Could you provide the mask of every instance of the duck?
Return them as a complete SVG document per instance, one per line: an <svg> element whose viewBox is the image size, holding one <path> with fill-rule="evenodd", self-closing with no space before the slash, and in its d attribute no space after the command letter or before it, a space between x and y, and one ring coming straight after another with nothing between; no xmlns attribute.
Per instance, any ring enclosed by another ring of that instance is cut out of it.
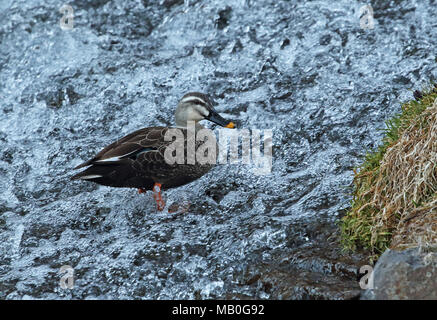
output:
<svg viewBox="0 0 437 320"><path fill-rule="evenodd" d="M81 180L107 186L119 188L136 188L140 194L151 190L159 212L165 208L165 203L162 197L161 191L190 183L198 179L211 170L215 163L190 163L186 161L171 163L166 158L166 149L172 144L173 140L169 140L166 136L170 129L178 129L183 133L184 145L184 154L187 155L187 147L188 125L194 123L194 128L197 133L204 128L199 122L203 120L208 120L222 127L231 129L235 128L234 122L226 120L215 110L213 100L206 94L198 92L189 92L181 98L175 111L175 127L168 127L160 126L143 128L129 134L105 147L92 158L76 166L73 170L86 169L72 176L71 180ZM195 141L196 151L202 142Z"/></svg>

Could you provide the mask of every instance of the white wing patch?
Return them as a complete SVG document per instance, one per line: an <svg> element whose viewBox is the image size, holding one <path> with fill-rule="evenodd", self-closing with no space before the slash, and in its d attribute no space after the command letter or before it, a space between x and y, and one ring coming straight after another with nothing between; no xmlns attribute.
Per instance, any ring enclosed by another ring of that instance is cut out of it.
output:
<svg viewBox="0 0 437 320"><path fill-rule="evenodd" d="M101 175L88 175L86 176L81 176L80 179L85 180L99 178L104 177Z"/></svg>
<svg viewBox="0 0 437 320"><path fill-rule="evenodd" d="M122 156L123 157L128 155L131 153L121 156L113 157L105 159L95 161L95 163L100 163L111 162L115 162L120 160Z"/></svg>
<svg viewBox="0 0 437 320"><path fill-rule="evenodd" d="M153 148L145 148L142 150L135 150L129 153L127 153L123 155L113 157L99 160L98 160L93 163L99 164L97 163L116 162L122 160L130 156L135 154L137 156L143 153L154 151L158 151L157 149Z"/></svg>

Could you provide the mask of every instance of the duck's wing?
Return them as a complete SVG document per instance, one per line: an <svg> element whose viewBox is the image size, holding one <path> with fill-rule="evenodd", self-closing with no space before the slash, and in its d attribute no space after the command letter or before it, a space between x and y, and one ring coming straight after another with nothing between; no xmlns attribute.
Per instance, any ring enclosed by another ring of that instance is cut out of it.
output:
<svg viewBox="0 0 437 320"><path fill-rule="evenodd" d="M158 173L159 175L167 171L171 170L173 166L166 163L164 156L165 149L172 141L165 141L164 136L168 129L165 127L151 127L138 130L109 145L103 149L93 158L79 165L74 169L78 169L89 166L87 169L73 176L73 180L79 179L93 181L101 184L113 186L130 186L135 187L143 177L152 177Z"/></svg>
<svg viewBox="0 0 437 320"><path fill-rule="evenodd" d="M79 169L93 164L114 163L150 149L149 151L154 151L159 150L168 145L168 142L163 139L168 128L164 127L150 127L138 130L128 135L109 145L96 154L96 156L74 168L75 169Z"/></svg>

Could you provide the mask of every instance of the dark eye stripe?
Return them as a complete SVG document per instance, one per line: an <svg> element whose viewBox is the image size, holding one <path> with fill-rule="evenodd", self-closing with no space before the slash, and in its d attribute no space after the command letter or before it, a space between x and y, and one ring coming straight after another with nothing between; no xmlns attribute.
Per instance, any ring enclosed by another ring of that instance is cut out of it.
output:
<svg viewBox="0 0 437 320"><path fill-rule="evenodd" d="M207 103L204 102L199 100L192 101L193 104L199 105L205 107L207 106Z"/></svg>

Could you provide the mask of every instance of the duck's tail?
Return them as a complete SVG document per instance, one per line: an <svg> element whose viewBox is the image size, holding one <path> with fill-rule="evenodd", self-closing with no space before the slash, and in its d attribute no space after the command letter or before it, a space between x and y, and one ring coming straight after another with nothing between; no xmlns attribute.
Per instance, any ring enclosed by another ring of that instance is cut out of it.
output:
<svg viewBox="0 0 437 320"><path fill-rule="evenodd" d="M138 172L132 172L133 170L132 166L127 163L119 163L101 164L92 164L83 171L78 173L71 177L71 180L82 180L94 182L104 186L121 187L142 188L146 190L150 190L153 188L154 182L150 177L150 179L138 176Z"/></svg>
<svg viewBox="0 0 437 320"><path fill-rule="evenodd" d="M116 172L120 170L119 166L99 165L92 165L85 170L71 177L71 180L83 180L90 181L105 185L110 185L115 183L113 177L116 177ZM81 165L75 168L85 167Z"/></svg>

